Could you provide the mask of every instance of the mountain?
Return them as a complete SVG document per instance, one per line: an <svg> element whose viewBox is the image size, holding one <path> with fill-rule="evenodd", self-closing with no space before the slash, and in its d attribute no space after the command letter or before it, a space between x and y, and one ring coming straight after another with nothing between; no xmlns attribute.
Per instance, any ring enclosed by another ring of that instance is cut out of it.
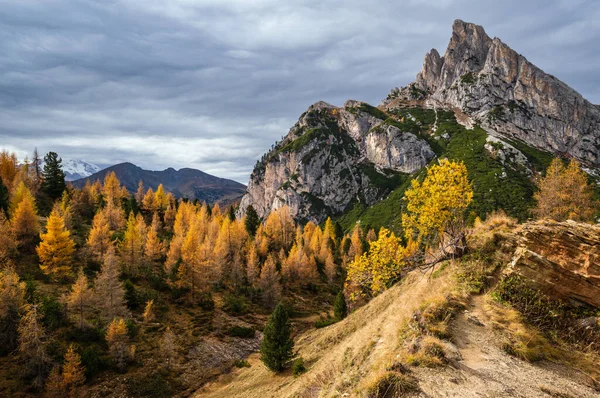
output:
<svg viewBox="0 0 600 398"><path fill-rule="evenodd" d="M453 25L451 40L443 57L433 48L427 55L415 82L402 89L394 89L382 105L388 108L410 99L431 108L438 107L451 109L463 115L465 124L478 124L491 134L520 140L539 149L576 158L585 164L596 167L600 166L600 106L592 104L571 88L553 76L546 73L509 47L498 38L491 39L481 26L456 20Z"/></svg>
<svg viewBox="0 0 600 398"><path fill-rule="evenodd" d="M91 175L100 171L101 169L100 167L90 163L81 160L71 159L63 161L63 170L66 176L66 181L72 181L91 176Z"/></svg>
<svg viewBox="0 0 600 398"><path fill-rule="evenodd" d="M350 228L357 220L374 227L384 226L397 230L404 191L422 168L438 156L466 163L476 193L470 214L480 217L500 207L521 220L529 218L535 189L532 177L544 170L554 156L577 158L592 171L600 166L600 109L565 84L533 65L498 39L489 38L482 27L458 20L453 25L451 40L443 58L435 49L429 52L415 82L401 89L395 87L379 107L356 101L347 101L341 108L318 101L304 112L288 134L257 162L240 207L240 214L251 204L263 218L273 209L288 204L295 219L321 222L328 216L337 217L344 228Z"/></svg>
<svg viewBox="0 0 600 398"><path fill-rule="evenodd" d="M183 197L200 200L212 204L217 202L229 204L238 201L243 194L245 189L244 185L234 181L213 176L198 170L187 168L176 170L171 168L161 171L148 171L130 163L120 163L93 174L86 178L80 179L73 182L74 187L83 187L87 181L93 182L97 180L102 181L108 173L113 172L129 192L133 193L137 191L139 181L142 181L146 189L151 188L155 191L159 185L163 184L164 189L177 197Z"/></svg>
<svg viewBox="0 0 600 398"><path fill-rule="evenodd" d="M356 201L369 206L379 201L407 179L407 175L425 166L435 155L429 144L415 134L403 131L391 121L387 122L388 116L379 110L363 102L347 101L341 109L322 101L310 106L291 129L287 136L258 162L251 176L247 191L240 205L241 212L249 205L253 205L260 216L266 216L270 211L284 205L289 205L296 219L322 222L328 215L342 213Z"/></svg>
<svg viewBox="0 0 600 398"><path fill-rule="evenodd" d="M82 160L74 159L63 159L62 163L62 167L65 174L65 181L74 181L83 178L88 177L95 173L99 172L102 169L98 166ZM44 160L41 160L41 169L44 165Z"/></svg>

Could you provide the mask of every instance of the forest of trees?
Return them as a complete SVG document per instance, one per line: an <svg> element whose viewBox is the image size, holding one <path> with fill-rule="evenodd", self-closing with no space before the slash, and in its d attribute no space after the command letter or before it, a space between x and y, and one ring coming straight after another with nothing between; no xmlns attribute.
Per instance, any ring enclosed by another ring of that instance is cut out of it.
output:
<svg viewBox="0 0 600 398"><path fill-rule="evenodd" d="M332 322L345 318L349 311L392 285L408 270L430 266L464 250L465 218L473 194L464 164L443 160L429 167L425 180L415 180L405 195L406 204L402 219L404 235L399 237L387 229L363 231L359 223L346 235L331 218L322 225L297 225L286 206L274 210L262 221L250 206L244 218L236 218L234 209L177 199L160 185L155 191L140 184L136 193L129 193L113 173L78 190L65 184L60 157L51 151L46 157L43 171L36 150L33 162L19 163L14 153L0 152L0 355L14 355L23 365L22 382L34 390L60 391L64 395L76 396L81 387L103 369L124 372L136 358L136 345L141 328L146 340L155 339L152 353L168 371L176 366L180 348L172 313L184 308L212 314L217 295L234 314L246 307L266 315L276 308L264 334L263 359L270 368L279 372L293 358L288 315L298 297L316 302L315 310L324 305L334 311ZM540 183L537 214L544 217L590 219L596 208L586 178L576 163L565 166L557 160ZM286 347L272 345L280 339ZM278 352L276 359L268 354Z"/></svg>

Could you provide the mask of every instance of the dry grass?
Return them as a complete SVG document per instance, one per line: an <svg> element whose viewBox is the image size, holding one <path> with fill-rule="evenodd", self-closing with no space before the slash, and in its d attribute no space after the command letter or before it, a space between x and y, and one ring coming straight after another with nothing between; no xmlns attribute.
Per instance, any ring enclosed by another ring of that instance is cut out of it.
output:
<svg viewBox="0 0 600 398"><path fill-rule="evenodd" d="M518 224L517 220L505 214L501 209L488 215L485 221L477 218L472 229L469 231L468 240L469 247L473 249L479 249L485 246L488 242L496 240L498 235L502 235L513 232Z"/></svg>
<svg viewBox="0 0 600 398"><path fill-rule="evenodd" d="M223 397L238 396L263 398L269 396L339 396L363 393L376 384L374 380L392 371L389 365L398 360L398 354L405 348L406 326L410 324L416 312L425 313L427 319L446 319L447 315L444 311L434 310L438 305L426 306L422 303L445 303L448 298L460 294L452 266L448 267L435 278L416 272L409 274L404 281L376 297L367 305L354 312L344 320L329 327L308 331L299 337L295 345L305 361L307 372L294 379L291 374L275 375L267 371L256 355L249 358L250 368L239 369L197 392L202 397ZM423 344L424 353L433 357L439 357L438 346L434 344L434 335ZM443 334L448 332L442 328L435 330L434 326L440 322L427 322L431 333ZM406 378L402 375L397 378L403 386Z"/></svg>
<svg viewBox="0 0 600 398"><path fill-rule="evenodd" d="M368 398L393 398L406 396L409 393L419 391L417 380L413 377L409 375L392 371L386 371L371 378L362 392L362 395Z"/></svg>

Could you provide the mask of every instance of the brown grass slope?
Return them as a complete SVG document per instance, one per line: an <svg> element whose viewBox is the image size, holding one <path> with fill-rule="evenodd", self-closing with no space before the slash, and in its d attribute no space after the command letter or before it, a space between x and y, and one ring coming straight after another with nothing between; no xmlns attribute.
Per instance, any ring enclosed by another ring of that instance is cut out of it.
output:
<svg viewBox="0 0 600 398"><path fill-rule="evenodd" d="M353 313L343 321L323 329L311 330L298 337L296 346L307 366L307 372L295 379L290 372L275 376L263 366L257 353L249 358L250 367L236 370L207 385L194 395L198 397L395 397L403 396L434 397L599 397L600 393L594 388L600 363L597 353L580 352L548 340L542 333L527 325L522 316L507 305L498 303L487 293L480 293L478 289L492 283L499 274L497 265L506 264L507 256L499 247L493 256L478 260L472 257L444 265L432 274L410 273L404 280ZM477 246L483 245L499 231L503 233L515 226L500 222L498 226L482 228L474 241Z"/></svg>

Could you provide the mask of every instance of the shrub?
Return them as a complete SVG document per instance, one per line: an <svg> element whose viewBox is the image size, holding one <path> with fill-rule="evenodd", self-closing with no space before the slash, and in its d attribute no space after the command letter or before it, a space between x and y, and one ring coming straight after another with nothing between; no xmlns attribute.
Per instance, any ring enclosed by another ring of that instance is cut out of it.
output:
<svg viewBox="0 0 600 398"><path fill-rule="evenodd" d="M129 278L123 284L125 291L125 299L127 303L128 308L132 310L138 309L140 305L140 302L137 291L134 285Z"/></svg>
<svg viewBox="0 0 600 398"><path fill-rule="evenodd" d="M388 371L376 379L371 385L366 388L366 396L369 398L387 398L400 397L412 392L415 392L419 390L418 384L414 377L396 372Z"/></svg>
<svg viewBox="0 0 600 398"><path fill-rule="evenodd" d="M246 301L243 297L235 295L225 295L225 301L223 309L226 312L233 315L242 315L248 312L248 307Z"/></svg>
<svg viewBox="0 0 600 398"><path fill-rule="evenodd" d="M203 292L205 293L201 293L199 300L199 304L202 309L206 311L210 311L214 310L215 305L214 302L212 295L210 292Z"/></svg>
<svg viewBox="0 0 600 398"><path fill-rule="evenodd" d="M253 328L247 327L238 326L234 326L227 329L226 334L233 337L248 338L254 338L256 333L256 332Z"/></svg>
<svg viewBox="0 0 600 398"><path fill-rule="evenodd" d="M337 322L338 320L335 318L328 317L328 318L321 319L315 322L315 328L323 328L331 325Z"/></svg>
<svg viewBox="0 0 600 398"><path fill-rule="evenodd" d="M158 398L165 397L171 397L173 394L171 386L165 376L160 373L155 373L153 374L148 374L133 378L128 381L127 388L128 395L132 397L154 397Z"/></svg>
<svg viewBox="0 0 600 398"><path fill-rule="evenodd" d="M296 377L306 372L306 368L304 363L304 359L301 357L294 361L293 366L292 368L294 377Z"/></svg>
<svg viewBox="0 0 600 398"><path fill-rule="evenodd" d="M82 351L81 358L81 362L85 369L85 374L87 379L90 380L97 374L101 371L108 368L108 362L102 355L100 350L95 346L89 346Z"/></svg>
<svg viewBox="0 0 600 398"><path fill-rule="evenodd" d="M247 368L251 367L247 360L237 360L236 362L235 360L234 366L238 368Z"/></svg>
<svg viewBox="0 0 600 398"><path fill-rule="evenodd" d="M49 329L55 329L61 326L65 323L66 318L63 304L60 303L55 297L49 296L45 296L41 298L39 305L40 311L42 315L42 320L44 325Z"/></svg>

